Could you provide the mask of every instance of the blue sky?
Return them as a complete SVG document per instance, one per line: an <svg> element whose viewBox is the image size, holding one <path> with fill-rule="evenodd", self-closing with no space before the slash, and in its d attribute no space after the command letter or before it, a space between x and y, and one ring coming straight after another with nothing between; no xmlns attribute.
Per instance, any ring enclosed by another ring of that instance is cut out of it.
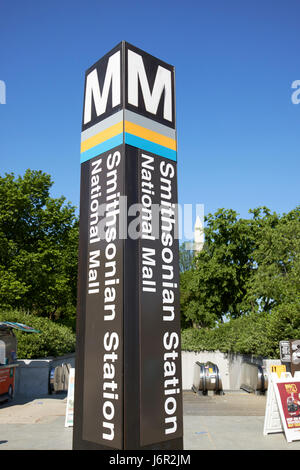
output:
<svg viewBox="0 0 300 470"><path fill-rule="evenodd" d="M80 180L80 139L84 76L85 70L123 39L175 66L178 143L178 187L180 204L204 204L205 213L214 212L221 207L234 209L243 217L247 217L248 209L264 205L279 213L288 212L299 203L300 106L292 103L292 82L300 78L299 25L300 3L295 0L248 0L218 0L211 2L185 0L119 1L110 2L98 0L75 1L3 0L0 5L0 79L6 82L6 105L0 105L0 174L13 171L16 175L23 174L27 168L39 169L51 174L54 181L52 196L64 195L73 205L79 206Z"/></svg>

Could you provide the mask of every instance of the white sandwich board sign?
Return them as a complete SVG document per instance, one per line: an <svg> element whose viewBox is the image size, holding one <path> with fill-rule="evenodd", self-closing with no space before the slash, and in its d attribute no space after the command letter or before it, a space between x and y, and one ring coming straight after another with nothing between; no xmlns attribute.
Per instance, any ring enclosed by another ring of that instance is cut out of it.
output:
<svg viewBox="0 0 300 470"><path fill-rule="evenodd" d="M266 410L264 426L264 435L271 433L284 431L287 441L291 442L296 440L300 440L300 372L295 372L294 377L288 372L282 372L279 378L276 372L270 374L269 386L266 406Z"/></svg>
<svg viewBox="0 0 300 470"><path fill-rule="evenodd" d="M74 402L74 390L75 372L75 368L70 368L69 379L68 389L67 400L66 414L65 421L65 427L72 427L73 425Z"/></svg>

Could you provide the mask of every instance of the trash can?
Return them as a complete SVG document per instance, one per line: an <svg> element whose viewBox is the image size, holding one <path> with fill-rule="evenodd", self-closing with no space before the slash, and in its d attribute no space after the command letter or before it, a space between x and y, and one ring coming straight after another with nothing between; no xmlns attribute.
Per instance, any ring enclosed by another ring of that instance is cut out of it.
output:
<svg viewBox="0 0 300 470"><path fill-rule="evenodd" d="M203 363L196 362L194 368L194 376L192 390L196 393L207 395L209 391L215 394L223 394L221 377L217 365L211 362Z"/></svg>

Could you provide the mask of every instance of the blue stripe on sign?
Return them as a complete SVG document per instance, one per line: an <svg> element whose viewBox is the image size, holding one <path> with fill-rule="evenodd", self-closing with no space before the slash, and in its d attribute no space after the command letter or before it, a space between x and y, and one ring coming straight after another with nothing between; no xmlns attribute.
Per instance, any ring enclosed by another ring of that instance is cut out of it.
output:
<svg viewBox="0 0 300 470"><path fill-rule="evenodd" d="M109 139L104 142L93 147L87 150L81 154L80 162L82 163L91 159L103 153L108 151L117 146L122 144L123 142L123 133L121 133Z"/></svg>
<svg viewBox="0 0 300 470"><path fill-rule="evenodd" d="M136 147L161 156L172 160L177 162L177 153L176 151L160 145L155 143L133 135L125 132L125 143L132 146Z"/></svg>

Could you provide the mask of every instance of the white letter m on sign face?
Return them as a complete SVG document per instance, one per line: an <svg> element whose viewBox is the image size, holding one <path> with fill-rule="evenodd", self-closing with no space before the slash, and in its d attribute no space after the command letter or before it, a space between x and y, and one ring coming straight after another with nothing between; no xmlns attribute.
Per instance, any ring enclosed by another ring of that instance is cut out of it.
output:
<svg viewBox="0 0 300 470"><path fill-rule="evenodd" d="M156 114L163 91L165 90L164 100L163 115L164 119L172 122L172 90L171 71L159 65L157 71L152 92L151 94L142 56L128 49L128 103L138 107L138 80L140 84L144 100L145 107L147 111L153 114Z"/></svg>
<svg viewBox="0 0 300 470"><path fill-rule="evenodd" d="M92 117L92 99L94 103L97 117L104 113L105 113L110 89L112 85L112 107L119 105L121 101L121 89L120 62L121 56L120 51L118 51L110 57L108 61L102 92L101 95L97 70L95 67L87 76L86 81L84 115L84 125L91 121Z"/></svg>

